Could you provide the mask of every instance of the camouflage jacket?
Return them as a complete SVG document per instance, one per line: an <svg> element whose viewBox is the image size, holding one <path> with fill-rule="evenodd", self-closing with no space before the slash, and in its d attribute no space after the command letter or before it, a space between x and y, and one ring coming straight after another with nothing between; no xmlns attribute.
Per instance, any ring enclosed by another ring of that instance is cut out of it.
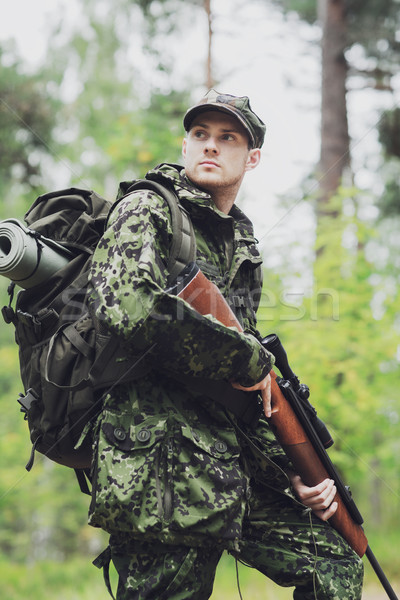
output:
<svg viewBox="0 0 400 600"><path fill-rule="evenodd" d="M161 165L154 173L173 183L182 204L190 215L195 231L197 247L196 261L206 276L215 283L234 308L244 328L244 333L223 326L211 316L199 316L186 302L166 292L168 275L167 266L172 232L168 205L164 199L152 191L134 192L121 201L111 215L108 228L93 256L91 279L93 287L93 311L106 327L118 335L133 355L144 354L151 371L131 384L115 386L108 395L97 425L92 500L88 522L109 532L158 539L167 543L220 543L226 547L232 546L239 537L251 479L267 478L283 490L289 483L279 464L285 464L283 453L263 419L245 443L238 435L234 419L215 401L196 393L179 382L180 374L238 382L250 386L262 379L271 369L271 357L258 342L255 316L260 290L260 258L249 219L234 205L229 216L217 210L209 195L193 186L182 169L172 165Z"/></svg>

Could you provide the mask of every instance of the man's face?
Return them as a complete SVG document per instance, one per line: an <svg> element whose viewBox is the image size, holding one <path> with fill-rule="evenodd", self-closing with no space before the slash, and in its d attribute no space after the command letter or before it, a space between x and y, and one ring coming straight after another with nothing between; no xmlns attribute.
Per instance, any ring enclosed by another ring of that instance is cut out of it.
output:
<svg viewBox="0 0 400 600"><path fill-rule="evenodd" d="M236 118L220 111L208 111L199 115L194 119L191 128L183 142L183 153L185 170L187 175L192 182L211 193L217 190L239 187L245 173L258 164L260 151L256 149L252 150L248 149L249 139L245 129Z"/></svg>

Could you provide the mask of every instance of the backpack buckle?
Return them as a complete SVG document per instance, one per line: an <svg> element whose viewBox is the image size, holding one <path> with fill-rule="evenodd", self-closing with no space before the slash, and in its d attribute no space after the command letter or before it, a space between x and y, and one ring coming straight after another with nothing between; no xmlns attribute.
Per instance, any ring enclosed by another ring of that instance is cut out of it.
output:
<svg viewBox="0 0 400 600"><path fill-rule="evenodd" d="M27 414L31 407L33 402L39 400L39 396L37 394L33 389L34 388L29 388L25 396L21 393L20 393L18 398L17 399L21 407L20 411L24 413L24 414L26 418Z"/></svg>
<svg viewBox="0 0 400 600"><path fill-rule="evenodd" d="M15 320L15 312L12 307L12 305L14 294L15 286L15 282L12 281L9 285L7 289L7 291L9 298L9 302L8 306L4 306L2 309L2 313L4 321L8 324L13 323Z"/></svg>
<svg viewBox="0 0 400 600"><path fill-rule="evenodd" d="M9 324L14 322L15 317L15 313L12 307L10 306L4 306L2 309L2 315L5 322L5 323Z"/></svg>

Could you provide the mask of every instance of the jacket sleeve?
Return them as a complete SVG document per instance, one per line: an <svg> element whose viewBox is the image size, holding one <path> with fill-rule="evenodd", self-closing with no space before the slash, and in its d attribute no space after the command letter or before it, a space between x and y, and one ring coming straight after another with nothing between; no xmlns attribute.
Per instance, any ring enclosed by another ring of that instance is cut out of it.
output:
<svg viewBox="0 0 400 600"><path fill-rule="evenodd" d="M202 316L183 300L166 292L168 272L167 265L172 234L169 210L165 200L153 192L141 191L132 194L120 202L112 213L107 230L95 250L89 278L92 290L90 303L92 312L103 325L125 341L129 350L135 355L147 351L151 356L152 365L175 375L180 373L214 379L234 380L245 386L251 386L264 378L271 368L271 356L252 335L240 333L234 328L227 328L210 315Z"/></svg>

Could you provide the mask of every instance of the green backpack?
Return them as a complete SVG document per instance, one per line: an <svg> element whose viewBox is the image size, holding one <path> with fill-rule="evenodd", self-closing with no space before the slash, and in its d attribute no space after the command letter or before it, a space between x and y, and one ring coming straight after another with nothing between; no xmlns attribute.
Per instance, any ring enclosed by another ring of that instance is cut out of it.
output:
<svg viewBox="0 0 400 600"><path fill-rule="evenodd" d="M101 328L100 323L89 314L87 304L88 278L93 252L103 233L110 210L115 206L92 191L73 188L39 196L24 217L28 229L22 226L30 240L34 239L37 249L35 273L44 249L54 241L69 254L65 264L44 282L19 291L13 309L14 281L9 286L9 303L2 311L5 322L14 324L19 353L20 372L25 391L18 400L28 423L32 445L31 457L25 468L31 470L36 450L58 463L75 469L82 491L88 491L85 477L91 464L92 448L90 436L86 435L92 419L101 411L103 395L117 384L132 380L145 374L149 368L145 356L129 357L120 340ZM145 179L123 184L124 196L137 189L150 189L163 196L168 203L171 212L173 235L169 265L169 282L173 281L188 262L195 259L195 240L190 218L180 204L173 190L158 182ZM4 225L8 222L17 223L11 219L0 223ZM0 228L0 247L5 247L2 241Z"/></svg>

